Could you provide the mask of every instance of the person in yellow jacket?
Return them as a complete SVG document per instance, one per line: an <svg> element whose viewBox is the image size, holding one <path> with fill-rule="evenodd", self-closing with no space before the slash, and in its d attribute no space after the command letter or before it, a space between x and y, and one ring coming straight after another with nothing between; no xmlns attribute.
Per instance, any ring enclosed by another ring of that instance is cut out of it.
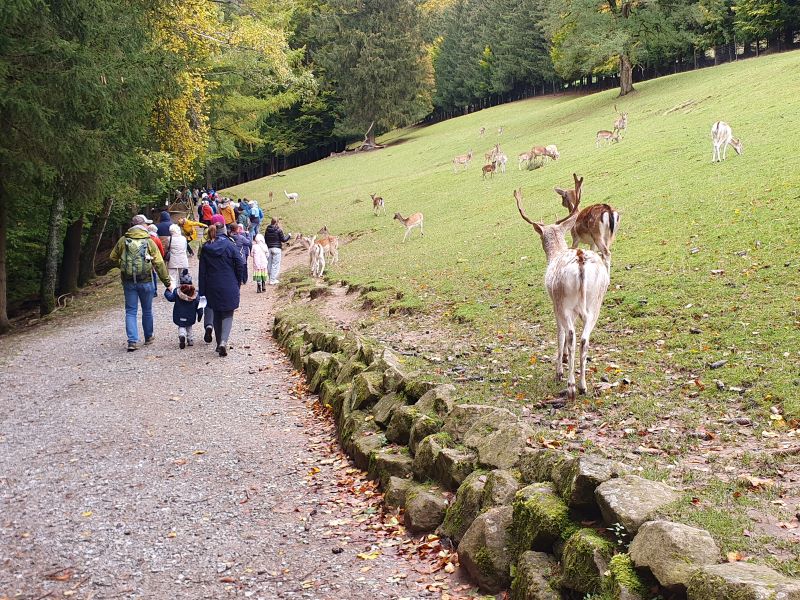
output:
<svg viewBox="0 0 800 600"><path fill-rule="evenodd" d="M197 235L196 228L201 228L205 229L209 226L200 222L190 220L185 218L178 219L178 224L181 228L183 234L187 241L187 251L190 256L194 256L194 252L191 246L191 242L197 239Z"/></svg>
<svg viewBox="0 0 800 600"><path fill-rule="evenodd" d="M138 333L137 318L138 306L141 301L142 308L142 326L144 331L145 345L151 344L154 340L154 322L152 306L155 287L152 273L154 269L166 288L172 289L172 283L165 263L147 228L152 222L143 215L135 215L131 222L131 227L112 249L110 256L112 263L119 266L125 298L125 317L128 353L138 349Z"/></svg>

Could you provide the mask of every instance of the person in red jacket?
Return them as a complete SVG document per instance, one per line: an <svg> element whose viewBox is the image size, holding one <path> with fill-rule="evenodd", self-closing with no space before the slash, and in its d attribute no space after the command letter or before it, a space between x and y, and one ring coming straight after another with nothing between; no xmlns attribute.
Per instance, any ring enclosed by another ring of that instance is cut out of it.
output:
<svg viewBox="0 0 800 600"><path fill-rule="evenodd" d="M211 221L214 213L208 201L204 200L202 204L200 209L199 220L203 223L210 227Z"/></svg>
<svg viewBox="0 0 800 600"><path fill-rule="evenodd" d="M162 243L157 233L157 226L151 223L148 227L148 231L150 235L157 247L163 259L165 256L165 251ZM154 297L157 297L157 275L154 269L153 273Z"/></svg>

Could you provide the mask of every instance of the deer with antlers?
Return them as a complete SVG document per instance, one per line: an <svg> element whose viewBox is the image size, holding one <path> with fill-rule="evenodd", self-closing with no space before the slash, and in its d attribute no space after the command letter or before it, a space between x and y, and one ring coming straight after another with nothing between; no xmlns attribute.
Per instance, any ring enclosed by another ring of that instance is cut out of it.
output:
<svg viewBox="0 0 800 600"><path fill-rule="evenodd" d="M381 209L385 215L385 203L383 198L374 194L370 194L371 198L373 202L373 210L375 215L379 214Z"/></svg>
<svg viewBox="0 0 800 600"><path fill-rule="evenodd" d="M465 171L471 161L473 156L473 150L471 150L466 154L457 156L452 160L454 172L456 172L459 165L463 166Z"/></svg>
<svg viewBox="0 0 800 600"><path fill-rule="evenodd" d="M616 105L614 105L614 109L619 115L617 119L615 120L613 128L613 132L621 136L621 133L626 130L628 122L628 112L618 113Z"/></svg>
<svg viewBox="0 0 800 600"><path fill-rule="evenodd" d="M596 204L585 208L579 213L571 229L572 243L572 249L577 248L580 242L590 245L591 249L601 255L610 276L611 266L611 256L610 249L620 222L620 214L607 204ZM562 197L562 204L571 214L579 209L584 178L578 178L577 174L573 173L574 187L571 191L560 188L554 188L555 192Z"/></svg>
<svg viewBox="0 0 800 600"><path fill-rule="evenodd" d="M547 260L545 276L545 286L552 302L557 323L558 343L556 361L556 381L563 380L564 358L568 364L567 398L574 401L576 393L575 371L576 323L579 318L583 321L583 329L580 341L580 376L577 389L581 393L586 393L586 361L588 356L590 335L599 317L601 306L609 284L609 275L601 257L595 252L566 247L565 235L574 225L578 217L577 208L567 217L552 225L532 221L525 213L522 204L522 193L520 188L514 192L517 208L522 218L531 225L540 237Z"/></svg>
<svg viewBox="0 0 800 600"><path fill-rule="evenodd" d="M399 212L394 215L394 219L399 221L405 226L405 233L403 239L404 243L414 227L420 227L421 236L424 236L423 223L423 214L419 212L411 214L408 218L404 218Z"/></svg>

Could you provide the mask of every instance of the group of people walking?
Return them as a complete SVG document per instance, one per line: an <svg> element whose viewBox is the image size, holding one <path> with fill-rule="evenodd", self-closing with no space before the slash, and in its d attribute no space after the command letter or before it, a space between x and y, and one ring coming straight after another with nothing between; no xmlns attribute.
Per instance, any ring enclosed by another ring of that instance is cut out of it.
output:
<svg viewBox="0 0 800 600"><path fill-rule="evenodd" d="M253 277L257 293L266 292L266 284L277 285L283 246L292 236L283 232L276 217L272 219L264 235L238 221L228 222L224 210L230 206L219 206L222 211L212 215L208 222L181 218L174 224L168 211L162 211L158 225L143 215L133 216L130 228L113 248L110 258L120 269L125 300L127 350L131 352L139 349L138 309L141 304L144 344L149 345L155 340L153 310L153 300L157 293L157 279L165 285L165 298L174 304L173 321L178 327L178 342L181 349L194 344L193 325L202 322L204 330L203 340L207 343L216 342L216 351L221 356L227 356L233 324L233 316L240 303L240 288L248 282L248 257L253 256ZM198 248L198 278L195 287L189 268L189 257L195 255L190 242L197 239L197 229L205 230ZM241 205L245 199L234 210L241 211Z"/></svg>

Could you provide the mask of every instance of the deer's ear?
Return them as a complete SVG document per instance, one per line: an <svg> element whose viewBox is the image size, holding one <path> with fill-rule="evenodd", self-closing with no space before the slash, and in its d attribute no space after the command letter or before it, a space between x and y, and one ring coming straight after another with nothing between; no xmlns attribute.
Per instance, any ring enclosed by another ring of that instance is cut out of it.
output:
<svg viewBox="0 0 800 600"><path fill-rule="evenodd" d="M567 197L567 191L564 190L560 188L556 187L557 188L554 188L555 193L565 198Z"/></svg>

